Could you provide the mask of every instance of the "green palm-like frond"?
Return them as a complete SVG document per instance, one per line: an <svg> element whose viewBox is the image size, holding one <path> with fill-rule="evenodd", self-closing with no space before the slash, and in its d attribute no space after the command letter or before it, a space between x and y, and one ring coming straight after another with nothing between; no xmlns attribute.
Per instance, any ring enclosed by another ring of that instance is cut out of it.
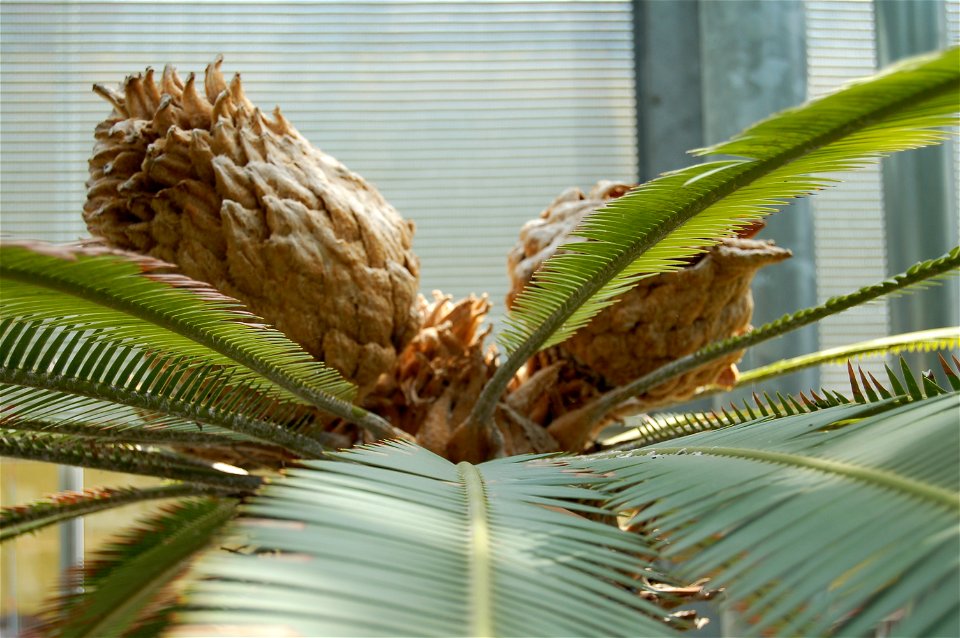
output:
<svg viewBox="0 0 960 638"><path fill-rule="evenodd" d="M5 541L25 533L36 531L45 527L78 517L129 504L143 501L201 495L224 491L219 488L195 484L177 483L176 484L148 487L98 488L86 490L82 492L66 492L57 494L33 503L10 507L4 507L0 512L0 541Z"/></svg>
<svg viewBox="0 0 960 638"><path fill-rule="evenodd" d="M186 356L205 358L211 363L235 368L259 386L262 392L280 392L279 384L272 379L287 379L285 385L295 385L349 400L355 389L337 373L315 361L280 333L265 326L262 319L244 310L242 305L204 284L181 276L162 272L163 262L133 256L84 254L81 249L63 249L60 253L40 252L45 246L8 244L1 247L0 279L4 287L3 317L48 318L68 325L103 330L101 338L147 345Z"/></svg>
<svg viewBox="0 0 960 638"><path fill-rule="evenodd" d="M34 432L52 432L69 435L78 438L90 438L107 442L208 447L229 447L250 439L246 437L242 438L234 433L209 426L201 430L195 423L186 424L182 427L159 425L152 422L140 423L135 421L136 415L130 414L133 424L120 425L116 422L99 423L83 419L81 414L59 420L25 419L16 414L9 418L0 419L0 428ZM0 388L0 401L4 400L4 388Z"/></svg>
<svg viewBox="0 0 960 638"><path fill-rule="evenodd" d="M680 576L692 577L715 574L713 585L727 588L725 605L750 620L749 633L761 633L772 628L782 635L865 635L881 621L904 611L907 617L897 631L907 635L957 635L960 621L960 554L956 550L960 537L960 477L955 463L960 434L957 424L960 394L954 392L919 401L891 399L892 409L876 409L881 404L847 405L770 421L763 419L716 431L696 434L603 460L593 457L581 460L590 469L615 473L609 489L618 493L611 506L633 513L633 523L663 539L661 550L677 562Z"/></svg>
<svg viewBox="0 0 960 638"><path fill-rule="evenodd" d="M946 393L947 389L960 390L960 361L954 359L954 368L940 355L941 367L947 382L938 381L934 372L917 374L909 368L905 360L900 359L901 377L887 367L888 385L884 384L861 368L855 372L851 363L847 363L850 382L850 399L839 392L828 391L801 393L796 397L774 392L776 399L766 392L753 394L753 403L744 398L741 406L731 403L726 407L710 412L663 414L644 416L635 430L620 435L606 444L622 449L634 449L667 441L698 432L714 430L748 422L763 417L771 419L807 413L853 403L872 403L885 402L880 409L892 409L896 404L885 400L893 398L915 400L937 396Z"/></svg>
<svg viewBox="0 0 960 638"><path fill-rule="evenodd" d="M960 83L959 48L907 61L873 78L849 86L806 105L785 111L748 129L727 142L699 152L739 157L694 166L660 176L588 216L574 233L588 241L568 244L547 260L515 302L500 340L511 355L502 378L519 368L537 349L561 342L644 276L680 268L683 262L743 226L770 213L790 199L805 196L835 181L818 175L861 167L888 153L937 143L949 135L943 128L955 124ZM490 391L499 395L509 379L504 380Z"/></svg>
<svg viewBox="0 0 960 638"><path fill-rule="evenodd" d="M202 283L162 271L170 265L143 257L85 253L83 248L9 244L0 246L0 279L3 283L4 304L0 317L47 321L74 330L98 330L98 340L155 349L222 367L256 388L260 394L300 400L387 435L390 429L382 420L350 403L356 389L333 370L316 361L283 334L265 325L262 319L244 310L240 304Z"/></svg>
<svg viewBox="0 0 960 638"><path fill-rule="evenodd" d="M228 625L239 634L260 631L316 636L429 635L665 635L671 631L654 617L663 613L637 594L648 558L644 543L615 527L578 516L574 512L607 513L581 502L602 496L586 487L600 478L587 472L572 473L563 461L520 456L477 465L453 464L425 450L402 442L340 452L333 461L313 461L268 486L243 509L246 515L235 530L254 551L251 555L210 555L197 566L202 579L188 596L181 632L192 636L210 625Z"/></svg>
<svg viewBox="0 0 960 638"><path fill-rule="evenodd" d="M155 414L159 422L189 430L189 423L207 424L287 447L303 455L316 457L324 452L322 442L298 433L294 427L308 416L302 404L260 394L259 386L250 384L244 375L197 360L129 347L110 340L101 340L101 331L74 331L52 326L48 322L6 320L0 326L0 394L5 400L0 422L7 427L16 427L17 420L71 420L83 409L82 417L88 420L94 407L101 423L116 419L129 425L130 407Z"/></svg>
<svg viewBox="0 0 960 638"><path fill-rule="evenodd" d="M860 342L779 361L763 367L741 372L737 382L738 386L760 382L822 364L843 364L855 357L861 358L883 356L905 352L926 352L956 348L960 342L960 326L949 327L906 333Z"/></svg>
<svg viewBox="0 0 960 638"><path fill-rule="evenodd" d="M204 462L159 448L79 440L73 437L49 433L30 433L0 430L0 456L17 458L172 479L236 491L249 491L257 488L262 482L261 478L251 475L222 471L210 463Z"/></svg>
<svg viewBox="0 0 960 638"><path fill-rule="evenodd" d="M127 635L145 622L155 623L156 607L170 607L169 586L186 572L196 554L210 544L227 521L235 514L236 501L205 499L183 501L141 522L99 551L76 577L79 593L72 594L59 601L49 613L44 635L72 638Z"/></svg>

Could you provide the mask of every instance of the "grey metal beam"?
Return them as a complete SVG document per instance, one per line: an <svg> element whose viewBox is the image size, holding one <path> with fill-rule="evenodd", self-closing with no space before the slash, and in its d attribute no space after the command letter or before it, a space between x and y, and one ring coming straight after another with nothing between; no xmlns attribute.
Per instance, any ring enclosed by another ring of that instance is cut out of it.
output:
<svg viewBox="0 0 960 638"><path fill-rule="evenodd" d="M702 1L699 6L705 141L709 144L722 141L752 123L782 109L806 101L806 41L804 8L801 0ZM792 250L795 257L785 262L760 271L753 287L755 302L754 324L758 325L780 317L785 313L816 305L817 301L813 219L807 201L799 201L771 217L760 237L775 239L778 244ZM757 346L748 352L741 367L748 369L787 357L818 350L817 327L811 326L780 339ZM779 386L790 393L818 386L819 376L817 369L809 369L784 380Z"/></svg>
<svg viewBox="0 0 960 638"><path fill-rule="evenodd" d="M888 272L901 272L917 261L938 256L960 243L960 220L958 216L957 175L951 145L946 145L896 154L883 161L884 202ZM940 0L876 0L875 5L878 65L882 67L902 58L946 47L947 43L945 6ZM892 333L960 324L960 280L947 280L936 288L890 301L890 329Z"/></svg>
<svg viewBox="0 0 960 638"><path fill-rule="evenodd" d="M637 110L638 175L642 183L666 171L678 169L700 161L688 155L687 151L704 145L701 88L701 71L699 3L694 1L633 0Z"/></svg>

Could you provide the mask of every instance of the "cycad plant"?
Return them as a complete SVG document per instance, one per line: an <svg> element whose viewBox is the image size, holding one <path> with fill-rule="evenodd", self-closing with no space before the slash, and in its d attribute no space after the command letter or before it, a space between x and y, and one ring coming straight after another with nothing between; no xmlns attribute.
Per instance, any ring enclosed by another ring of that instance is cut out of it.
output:
<svg viewBox="0 0 960 638"><path fill-rule="evenodd" d="M671 636L696 624L684 603L711 596L738 633L794 635L870 635L880 629L902 635L960 635L960 474L960 360L940 357L936 372L916 373L904 364L881 380L850 365L851 395L822 390L787 397L772 388L750 402L709 413L675 412L646 418L614 443L593 442L597 427L629 401L691 371L844 309L930 283L960 268L960 247L858 291L672 358L672 362L595 395L549 423L534 422L513 397L537 383L523 369L541 350L559 345L646 278L691 267L702 253L794 199L830 185L827 174L862 167L889 153L939 143L956 122L960 61L954 49L913 60L755 125L727 142L697 153L724 157L663 175L584 217L571 240L546 260L512 304L499 361L475 349L459 382L468 403L441 390L416 418L418 428L447 427L442 446L426 449L417 435L358 369L327 367L233 299L228 277L215 286L187 278L170 263L97 244L60 246L10 242L2 247L0 349L2 455L164 478L156 488L105 487L2 510L3 539L135 501L163 501L156 514L123 532L75 575L78 585L53 605L44 632L62 636L229 635L559 635ZM208 100L167 71L159 88L136 79L140 104L103 90L119 115L97 135L133 147L147 128L123 125L138 107L166 125L134 161L112 146L94 159L88 222L96 229L133 220L110 241L153 254L177 243L150 242L175 197L246 174L259 195L298 189L261 159L300 141L279 114L272 121L248 109L239 88L207 75ZM960 327L877 340L745 372L738 383L757 383L810 364L907 350L956 348ZM424 352L446 348L451 337L476 347L476 300L456 305L439 300L407 361L400 346L396 366L428 366ZM172 167L197 173L119 210L102 197L134 190L138 169L160 184ZM203 169L205 134L221 143L240 119L260 133L237 133L232 158ZM223 226L253 223L242 200L222 200ZM357 306L383 307L372 289L339 291ZM183 134L181 117L205 122L206 131ZM186 150L180 165L161 154L180 142ZM465 331L448 330L461 315L474 323ZM515 453L528 450L565 449L569 454ZM193 207L189 219L203 227L202 209ZM141 202L157 217L137 217ZM699 387L702 396L730 382Z"/></svg>

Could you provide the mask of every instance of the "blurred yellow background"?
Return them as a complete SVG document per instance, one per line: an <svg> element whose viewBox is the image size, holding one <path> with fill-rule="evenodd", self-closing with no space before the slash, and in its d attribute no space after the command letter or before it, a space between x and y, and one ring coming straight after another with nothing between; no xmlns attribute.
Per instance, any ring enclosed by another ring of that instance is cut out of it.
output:
<svg viewBox="0 0 960 638"><path fill-rule="evenodd" d="M60 580L59 567L60 537L58 524L22 536L3 544L0 556L0 595L3 626L8 628L13 614L20 614L20 630L28 628L49 599L56 594ZM58 467L52 464L3 458L0 464L0 505L7 506L30 503L58 491ZM89 557L107 540L157 508L163 501L151 500L87 516L84 520L84 556ZM147 486L161 484L159 479L89 469L84 471L84 485L88 487Z"/></svg>

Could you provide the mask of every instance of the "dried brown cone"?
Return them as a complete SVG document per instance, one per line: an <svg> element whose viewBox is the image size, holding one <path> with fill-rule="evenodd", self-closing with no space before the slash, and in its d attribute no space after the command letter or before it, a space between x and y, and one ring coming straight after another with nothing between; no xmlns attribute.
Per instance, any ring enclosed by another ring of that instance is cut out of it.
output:
<svg viewBox="0 0 960 638"><path fill-rule="evenodd" d="M331 365L360 386L361 396L374 386L380 374L393 368L397 354L416 334L420 320L416 310L419 262L411 250L413 223L403 220L373 187L330 156L311 146L278 111L268 118L245 97L238 74L227 84L217 62L207 67L202 88L192 73L184 83L171 66L165 68L159 82L152 71L128 77L118 91L98 85L94 90L114 106L113 114L97 127L84 218L90 231L110 244L175 263L188 276L211 284L223 293L239 299L319 359Z"/></svg>
<svg viewBox="0 0 960 638"><path fill-rule="evenodd" d="M482 325L491 305L485 296L480 298L472 296L454 303L451 297L435 291L433 302L427 302L421 295L418 306L422 321L421 329L400 354L394 371L381 377L380 382L364 403L367 408L380 414L398 427L414 435L418 443L439 454L445 455L448 440L454 428L467 417L483 387L496 370L494 349L483 345L492 327Z"/></svg>
<svg viewBox="0 0 960 638"><path fill-rule="evenodd" d="M582 406L609 389L629 383L671 361L691 353L713 341L745 332L749 327L753 307L750 284L759 268L788 258L791 253L768 242L740 237L725 239L681 270L646 278L569 339L536 355L525 370L531 382L538 379L545 389L524 414L544 426ZM554 253L561 244L577 240L568 235L584 216L630 189L625 183L600 182L586 195L577 188L565 190L538 218L526 224L507 261L513 285L506 301L509 306L544 260ZM634 399L623 411L638 411L681 401L692 396L699 387L712 384L731 386L736 378L735 363L743 353L734 353L669 381ZM574 442L555 427L550 430L567 449L581 445L581 436Z"/></svg>

